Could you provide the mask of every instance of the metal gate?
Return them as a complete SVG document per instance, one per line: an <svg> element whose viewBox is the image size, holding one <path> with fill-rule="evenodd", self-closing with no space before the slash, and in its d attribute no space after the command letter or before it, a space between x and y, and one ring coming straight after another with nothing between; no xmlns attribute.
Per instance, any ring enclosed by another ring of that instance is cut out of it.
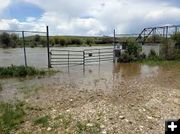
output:
<svg viewBox="0 0 180 134"><path fill-rule="evenodd" d="M86 65L98 63L105 61L112 61L113 59L113 48L109 48L93 49L86 49L81 51L71 50L65 50L59 49L55 48L57 49L52 49L50 52L50 57L51 67L58 66L69 66L82 65Z"/></svg>

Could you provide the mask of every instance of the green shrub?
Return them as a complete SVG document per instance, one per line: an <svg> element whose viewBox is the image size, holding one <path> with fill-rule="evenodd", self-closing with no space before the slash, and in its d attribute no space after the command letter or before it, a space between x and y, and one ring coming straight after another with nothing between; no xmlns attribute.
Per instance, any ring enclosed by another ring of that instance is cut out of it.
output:
<svg viewBox="0 0 180 134"><path fill-rule="evenodd" d="M99 134L101 131L100 124L98 123L92 123L92 126L88 126L88 123L81 122L77 122L76 125L76 130L78 134Z"/></svg>
<svg viewBox="0 0 180 134"><path fill-rule="evenodd" d="M34 120L34 124L37 125L42 125L43 127L47 127L49 124L50 117L48 116L41 116L43 117L38 117L38 118Z"/></svg>
<svg viewBox="0 0 180 134"><path fill-rule="evenodd" d="M118 62L130 62L139 60L141 51L142 51L142 47L136 43L134 42L129 41L128 43L127 41L127 46L126 51L122 53L118 60Z"/></svg>
<svg viewBox="0 0 180 134"><path fill-rule="evenodd" d="M9 47L10 46L11 38L9 33L4 32L4 34L3 32L0 36L0 44L4 45L2 46L5 47Z"/></svg>
<svg viewBox="0 0 180 134"><path fill-rule="evenodd" d="M11 66L9 67L0 67L0 75L1 79L3 77L23 77L30 76L41 75L45 75L46 72L44 70L40 70L36 69L33 67L16 66Z"/></svg>
<svg viewBox="0 0 180 134"><path fill-rule="evenodd" d="M76 38L72 38L71 40L71 44L81 45L83 43L81 39Z"/></svg>
<svg viewBox="0 0 180 134"><path fill-rule="evenodd" d="M91 39L87 39L86 42L87 45L90 46L91 46L92 43L93 45L93 40Z"/></svg>
<svg viewBox="0 0 180 134"><path fill-rule="evenodd" d="M149 60L156 60L160 59L156 52L154 51L156 50L151 49L149 54L148 57Z"/></svg>
<svg viewBox="0 0 180 134"><path fill-rule="evenodd" d="M136 43L135 42L131 42L131 41L127 43L127 51L129 55L135 55L133 56L138 57L139 56L141 51L142 51L142 47Z"/></svg>
<svg viewBox="0 0 180 134"><path fill-rule="evenodd" d="M174 52L174 59L176 60L180 60L180 50L179 49L175 49Z"/></svg>
<svg viewBox="0 0 180 134"><path fill-rule="evenodd" d="M2 84L0 82L0 93L3 89Z"/></svg>
<svg viewBox="0 0 180 134"><path fill-rule="evenodd" d="M12 105L14 104L4 103L0 103L0 132L5 134L9 134L12 130L18 127L24 120L25 113L24 108L24 103L20 102L19 103Z"/></svg>
<svg viewBox="0 0 180 134"><path fill-rule="evenodd" d="M59 39L59 42L61 46L63 46L68 45L65 43L67 43L65 39L64 38L60 38L62 39Z"/></svg>
<svg viewBox="0 0 180 134"><path fill-rule="evenodd" d="M180 43L180 32L178 32L176 33L171 36L171 39L178 43Z"/></svg>

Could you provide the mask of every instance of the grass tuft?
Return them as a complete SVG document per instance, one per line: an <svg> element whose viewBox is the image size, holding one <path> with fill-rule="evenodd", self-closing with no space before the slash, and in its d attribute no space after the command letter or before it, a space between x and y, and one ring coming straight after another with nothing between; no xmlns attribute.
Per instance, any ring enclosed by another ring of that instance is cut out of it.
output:
<svg viewBox="0 0 180 134"><path fill-rule="evenodd" d="M50 116L49 116L45 115L47 116L38 117L38 118L34 120L34 124L37 125L42 125L44 127L48 127L49 125Z"/></svg>
<svg viewBox="0 0 180 134"><path fill-rule="evenodd" d="M0 82L0 93L3 89L2 84Z"/></svg>
<svg viewBox="0 0 180 134"><path fill-rule="evenodd" d="M79 134L85 134L83 133L90 134L99 134L101 131L100 124L98 123L92 123L91 125L87 125L91 123L87 123L77 122L76 125L76 132Z"/></svg>
<svg viewBox="0 0 180 134"><path fill-rule="evenodd" d="M45 75L46 73L46 71L37 69L33 67L17 66L12 66L14 65L7 67L0 67L0 76L1 78L16 77L23 77L32 76L41 75Z"/></svg>
<svg viewBox="0 0 180 134"><path fill-rule="evenodd" d="M25 113L24 108L24 103L20 102L16 103L18 104L1 103L0 104L0 132L3 134L8 134L13 130L17 128L24 120Z"/></svg>

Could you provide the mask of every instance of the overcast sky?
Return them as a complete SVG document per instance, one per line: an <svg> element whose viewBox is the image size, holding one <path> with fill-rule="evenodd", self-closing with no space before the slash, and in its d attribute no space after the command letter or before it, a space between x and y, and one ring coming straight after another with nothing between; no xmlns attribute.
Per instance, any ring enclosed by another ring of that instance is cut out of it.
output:
<svg viewBox="0 0 180 134"><path fill-rule="evenodd" d="M139 33L144 27L153 26L169 25L176 24L180 24L180 0L0 0L0 29L23 30L36 30L44 31L46 25L49 25L51 34L58 35L56 34L65 35L108 35L112 33L113 29L116 29L118 33Z"/></svg>

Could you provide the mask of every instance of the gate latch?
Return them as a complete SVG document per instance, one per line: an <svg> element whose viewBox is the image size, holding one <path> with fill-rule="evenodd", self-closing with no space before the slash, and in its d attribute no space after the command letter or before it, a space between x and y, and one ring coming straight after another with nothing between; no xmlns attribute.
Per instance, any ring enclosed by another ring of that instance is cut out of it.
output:
<svg viewBox="0 0 180 134"><path fill-rule="evenodd" d="M89 57L92 57L93 55L91 51L89 54Z"/></svg>

